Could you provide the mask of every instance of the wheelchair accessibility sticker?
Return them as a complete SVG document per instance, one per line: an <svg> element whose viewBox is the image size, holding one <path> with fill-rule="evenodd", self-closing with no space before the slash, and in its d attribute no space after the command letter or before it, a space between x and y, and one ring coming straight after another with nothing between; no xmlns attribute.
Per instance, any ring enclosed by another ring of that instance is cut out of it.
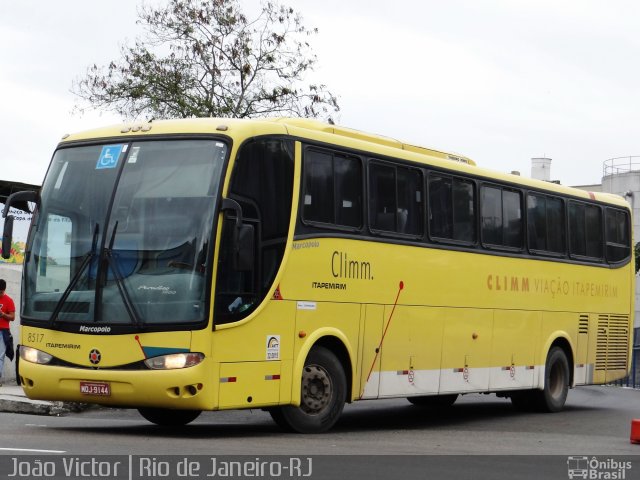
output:
<svg viewBox="0 0 640 480"><path fill-rule="evenodd" d="M118 145L111 145L103 146L101 153L96 166L96 169L107 169L114 168L117 166L119 158L123 148L122 144Z"/></svg>

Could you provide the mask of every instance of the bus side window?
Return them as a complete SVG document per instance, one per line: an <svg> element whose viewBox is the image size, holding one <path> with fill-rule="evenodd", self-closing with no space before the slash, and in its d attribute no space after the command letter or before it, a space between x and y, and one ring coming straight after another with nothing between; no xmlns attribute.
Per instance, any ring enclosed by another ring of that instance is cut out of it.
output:
<svg viewBox="0 0 640 480"><path fill-rule="evenodd" d="M381 165L372 163L369 168L370 202L370 217L371 227L376 230L387 231L389 232L396 231L396 208L395 173L394 168L386 165Z"/></svg>
<svg viewBox="0 0 640 480"><path fill-rule="evenodd" d="M547 199L546 211L547 231L547 247L548 251L560 254L566 254L566 249L565 240L566 236L565 231L566 231L565 214L564 202L561 198L549 197Z"/></svg>
<svg viewBox="0 0 640 480"><path fill-rule="evenodd" d="M529 195L527 199L528 236L528 240L529 248L533 250L546 250L546 197L538 195Z"/></svg>
<svg viewBox="0 0 640 480"><path fill-rule="evenodd" d="M397 167L397 174L398 221L398 232L413 235L422 235L424 229L423 224L424 213L423 200L423 184L422 171L412 168Z"/></svg>
<svg viewBox="0 0 640 480"><path fill-rule="evenodd" d="M528 245L530 250L538 252L546 252L557 255L565 253L564 234L564 204L562 199L546 195L536 194L529 194L527 197L527 217Z"/></svg>
<svg viewBox="0 0 640 480"><path fill-rule="evenodd" d="M587 257L596 260L601 259L603 255L602 222L602 214L599 206L573 201L569 201L569 228L570 252L572 256L583 257Z"/></svg>
<svg viewBox="0 0 640 480"><path fill-rule="evenodd" d="M482 239L483 244L492 247L511 249L522 249L523 232L522 217L522 196L520 192L495 186L481 186L481 195Z"/></svg>
<svg viewBox="0 0 640 480"><path fill-rule="evenodd" d="M429 175L429 213L430 233L432 237L447 239L453 239L453 214L452 189L452 178L434 174Z"/></svg>
<svg viewBox="0 0 640 480"><path fill-rule="evenodd" d="M430 234L432 238L470 243L474 243L476 238L475 203L475 194L474 185L471 181L439 174L431 173L429 177L429 208Z"/></svg>
<svg viewBox="0 0 640 480"><path fill-rule="evenodd" d="M629 216L624 211L611 208L606 208L606 250L607 260L613 263L620 262L627 259L630 254Z"/></svg>
<svg viewBox="0 0 640 480"><path fill-rule="evenodd" d="M372 229L387 232L395 232L415 236L421 236L423 231L423 211L422 174L420 170L387 163L374 162L369 165L369 185L370 193L369 218Z"/></svg>
<svg viewBox="0 0 640 480"><path fill-rule="evenodd" d="M336 224L339 225L361 228L362 224L362 169L361 162L353 157L339 156L335 156L334 162L336 197Z"/></svg>
<svg viewBox="0 0 640 480"><path fill-rule="evenodd" d="M474 183L468 180L453 178L453 239L464 242L473 243L476 241L475 188Z"/></svg>
<svg viewBox="0 0 640 480"><path fill-rule="evenodd" d="M329 151L310 149L305 150L302 218L307 222L319 223L343 227L360 228L362 224L362 166L359 158L340 154Z"/></svg>
<svg viewBox="0 0 640 480"><path fill-rule="evenodd" d="M587 234L587 256L600 259L603 258L603 241L602 228L603 224L602 217L602 211L600 207L593 205L588 205L586 208L586 217L585 215Z"/></svg>
<svg viewBox="0 0 640 480"><path fill-rule="evenodd" d="M310 221L324 223L334 223L334 189L333 160L331 155L327 153L309 150L305 158L305 173L303 218Z"/></svg>
<svg viewBox="0 0 640 480"><path fill-rule="evenodd" d="M521 248L523 243L522 207L521 194L518 192L507 190L502 190L503 200L503 230L504 228L503 238L504 246L516 248Z"/></svg>

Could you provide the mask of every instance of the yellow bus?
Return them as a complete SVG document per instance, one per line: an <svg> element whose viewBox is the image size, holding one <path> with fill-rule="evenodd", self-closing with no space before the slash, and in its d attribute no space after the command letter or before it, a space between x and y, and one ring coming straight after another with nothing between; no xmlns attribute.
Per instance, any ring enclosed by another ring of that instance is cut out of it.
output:
<svg viewBox="0 0 640 480"><path fill-rule="evenodd" d="M634 279L629 206L622 198L484 170L468 158L306 119L190 119L118 126L66 136L57 147L40 193L15 193L5 206L28 200L36 205L25 254L22 290L19 380L29 398L81 402L138 409L144 418L159 425L182 425L194 420L202 410L265 408L282 428L299 432L323 432L334 425L348 401L402 397L419 407L446 407L462 393L491 393L510 398L516 407L554 412L562 409L571 386L610 382L625 376L630 368ZM11 216L5 219L4 247L11 241Z"/></svg>

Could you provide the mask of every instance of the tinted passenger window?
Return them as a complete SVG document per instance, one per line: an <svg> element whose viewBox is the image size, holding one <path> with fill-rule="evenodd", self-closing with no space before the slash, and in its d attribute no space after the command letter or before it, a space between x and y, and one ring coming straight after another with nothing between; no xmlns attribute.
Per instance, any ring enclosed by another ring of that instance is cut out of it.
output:
<svg viewBox="0 0 640 480"><path fill-rule="evenodd" d="M522 219L522 206L521 193L503 188L483 186L481 192L482 241L486 245L511 248L521 248L523 236Z"/></svg>
<svg viewBox="0 0 640 480"><path fill-rule="evenodd" d="M563 202L560 198L543 195L531 194L527 196L528 238L529 248L534 251L538 251L549 252L557 254L563 254L565 250L564 240L565 236L564 207Z"/></svg>
<svg viewBox="0 0 640 480"><path fill-rule="evenodd" d="M333 223L334 219L334 191L333 168L333 159L331 155L319 152L309 151L305 159L304 209L303 216L306 220L325 223Z"/></svg>
<svg viewBox="0 0 640 480"><path fill-rule="evenodd" d="M607 260L610 262L619 262L627 259L630 255L630 236L629 217L626 211L610 208L606 208L606 248Z"/></svg>
<svg viewBox="0 0 640 480"><path fill-rule="evenodd" d="M340 225L354 227L358 227L362 226L362 169L360 160L352 157L347 157L335 155L334 160L335 202L335 224Z"/></svg>
<svg viewBox="0 0 640 480"><path fill-rule="evenodd" d="M356 157L347 156L331 152L314 150L307 150L304 164L303 217L306 221L323 223L356 228L362 226L362 169L360 160Z"/></svg>
<svg viewBox="0 0 640 480"><path fill-rule="evenodd" d="M371 228L375 230L418 236L422 234L423 228L422 173L417 169L376 162L372 162L369 169L370 209L369 215Z"/></svg>
<svg viewBox="0 0 640 480"><path fill-rule="evenodd" d="M470 181L438 174L430 174L429 179L429 215L430 233L432 237L440 239L447 239L471 243L475 242L476 237L475 218L475 197L474 184Z"/></svg>
<svg viewBox="0 0 640 480"><path fill-rule="evenodd" d="M598 206L575 202L569 202L569 231L570 251L573 256L590 257L595 259L599 259L603 257L602 218L601 210Z"/></svg>
<svg viewBox="0 0 640 480"><path fill-rule="evenodd" d="M372 228L379 230L390 231L396 231L396 219L397 213L395 183L395 169L389 166L373 165L369 168L370 174L369 184L370 186L370 221Z"/></svg>

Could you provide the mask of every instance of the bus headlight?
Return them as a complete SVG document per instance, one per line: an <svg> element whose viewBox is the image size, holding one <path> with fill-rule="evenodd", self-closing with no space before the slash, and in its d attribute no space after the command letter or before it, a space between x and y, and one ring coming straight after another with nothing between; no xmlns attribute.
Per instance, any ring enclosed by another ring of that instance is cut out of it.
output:
<svg viewBox="0 0 640 480"><path fill-rule="evenodd" d="M187 353L181 353L158 356L145 360L145 365L151 369L158 369L162 370L167 369L178 369L191 367L201 363L204 358L204 354L200 353L194 353L191 352Z"/></svg>
<svg viewBox="0 0 640 480"><path fill-rule="evenodd" d="M40 364L46 364L50 363L54 356L34 348L25 346L20 346L20 359L33 363Z"/></svg>

